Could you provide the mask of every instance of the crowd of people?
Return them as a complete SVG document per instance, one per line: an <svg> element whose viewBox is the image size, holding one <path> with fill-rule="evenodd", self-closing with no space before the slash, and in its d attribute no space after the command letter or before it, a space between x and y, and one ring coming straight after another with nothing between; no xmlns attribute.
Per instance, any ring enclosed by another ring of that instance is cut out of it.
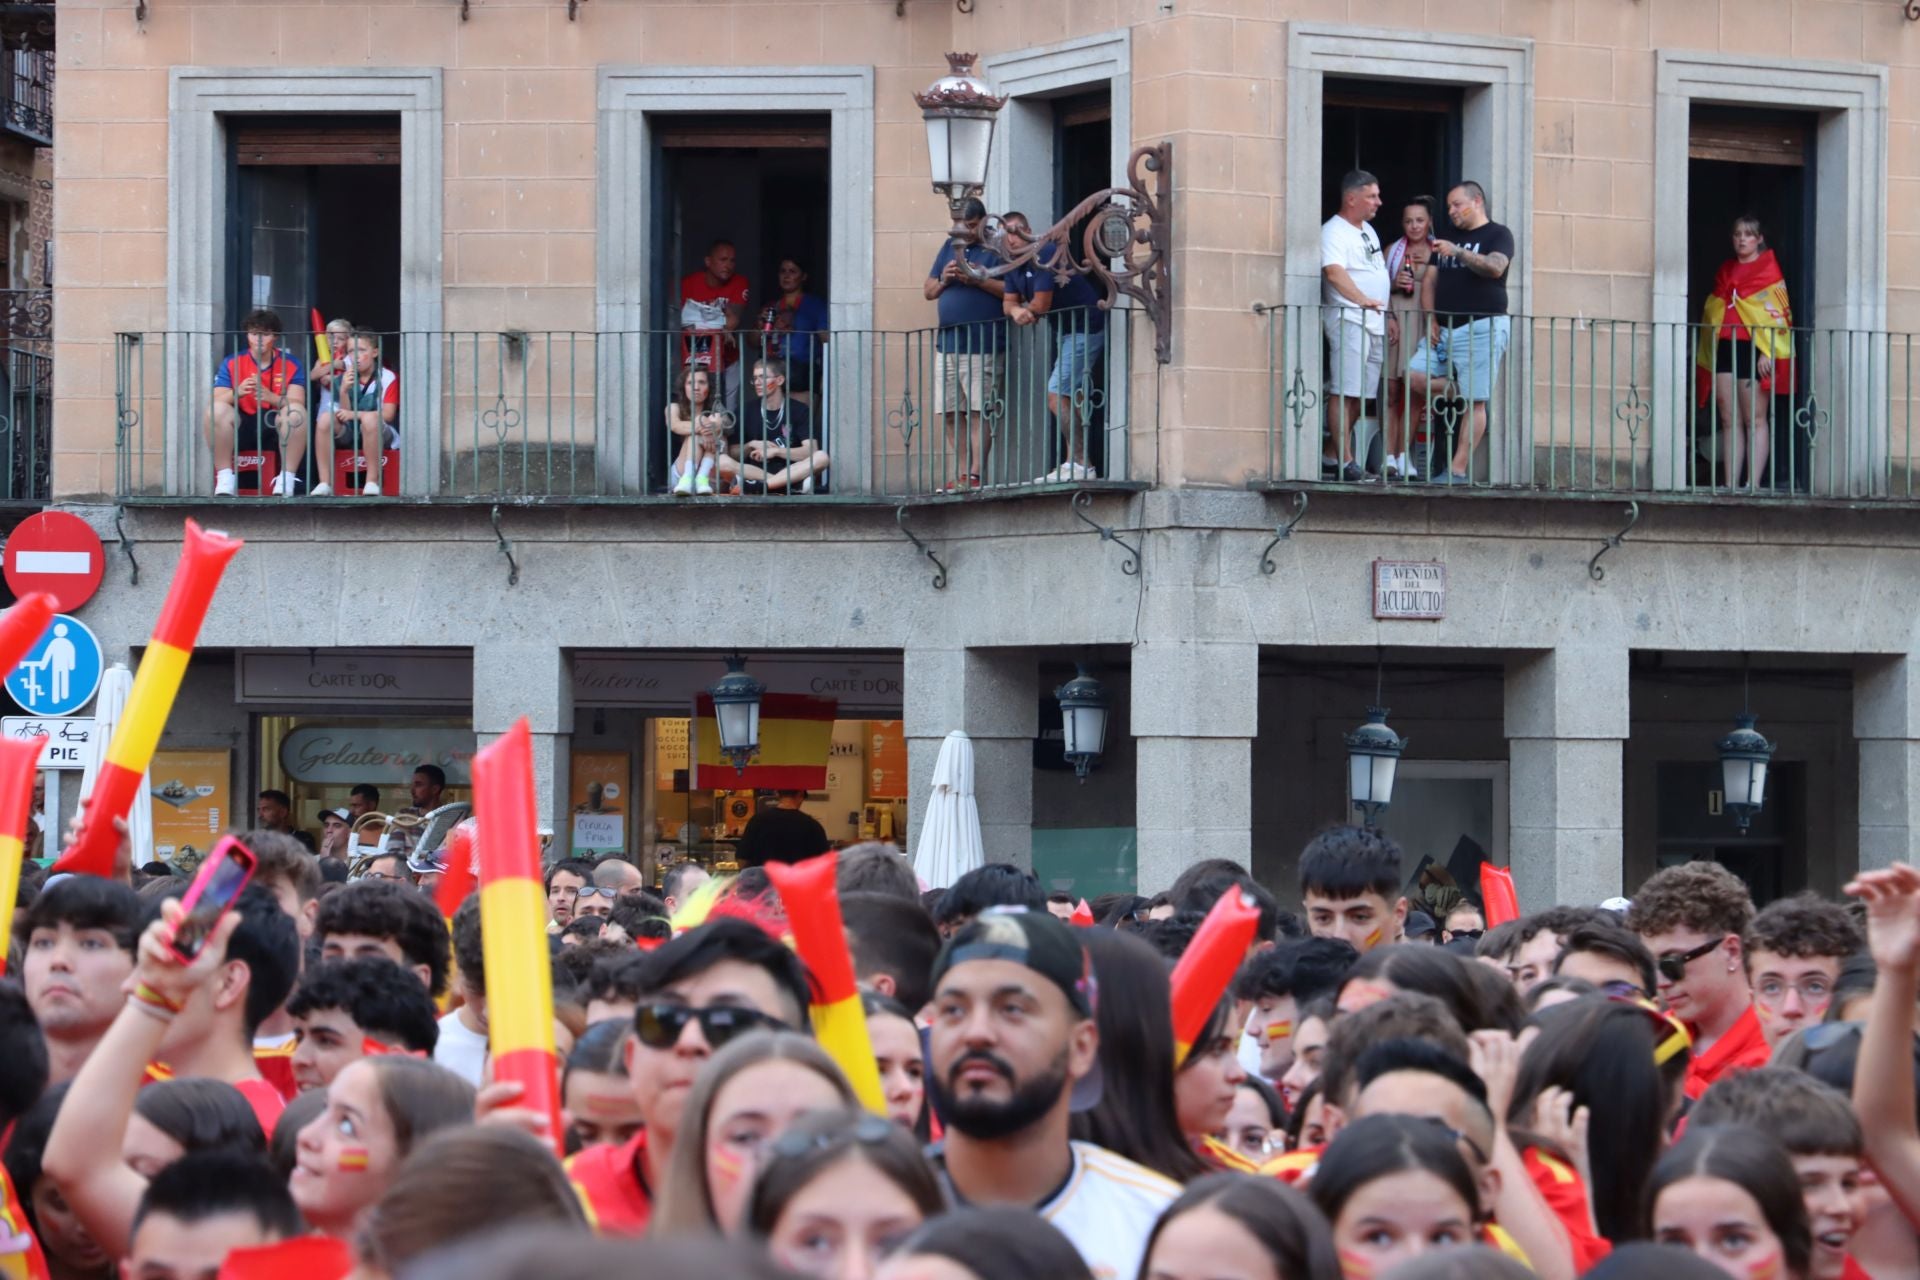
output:
<svg viewBox="0 0 1920 1280"><path fill-rule="evenodd" d="M562 1129L490 1066L488 953L478 893L445 917L420 877L359 874L340 884L285 830L244 832L258 869L190 963L167 946L186 882L170 875L26 877L0 992L0 1275L69 1280L644 1276L829 1277L835 1280L1444 1280L1455 1277L1906 1280L1919 1276L1920 872L1902 865L1861 873L1838 902L1803 894L1757 909L1739 878L1706 860L1662 869L1625 900L1555 905L1494 924L1468 887L1429 871L1407 884L1400 849L1372 828L1329 827L1300 852L1293 911L1234 862L1198 859L1165 894L1073 900L1011 864L990 864L930 890L893 846L869 843L836 853L834 881L881 1097L863 1096L767 868L720 880L687 863L654 886L621 858L556 860L544 873ZM1172 971L1230 906L1257 919L1230 984L1201 994Z"/></svg>

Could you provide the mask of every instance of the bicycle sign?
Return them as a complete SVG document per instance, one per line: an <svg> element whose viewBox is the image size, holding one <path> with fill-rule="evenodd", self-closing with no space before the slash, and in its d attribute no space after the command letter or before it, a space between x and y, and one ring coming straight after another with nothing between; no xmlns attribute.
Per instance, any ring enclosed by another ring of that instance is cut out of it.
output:
<svg viewBox="0 0 1920 1280"><path fill-rule="evenodd" d="M67 718L55 717L15 717L0 718L0 734L13 739L46 738L47 742L41 755L39 767L45 769L84 769L95 726L92 716Z"/></svg>

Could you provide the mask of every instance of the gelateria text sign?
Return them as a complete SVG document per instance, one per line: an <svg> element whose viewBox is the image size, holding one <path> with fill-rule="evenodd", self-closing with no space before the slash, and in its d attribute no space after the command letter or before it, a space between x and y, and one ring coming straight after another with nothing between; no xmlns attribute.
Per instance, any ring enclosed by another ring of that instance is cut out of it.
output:
<svg viewBox="0 0 1920 1280"><path fill-rule="evenodd" d="M471 784L470 767L475 748L475 735L469 730L440 726L409 726L402 724L391 727L307 725L288 733L279 746L280 766L291 779L301 782L334 785L370 784L383 788L408 783L415 769L429 763L444 769L448 785L462 788Z"/></svg>
<svg viewBox="0 0 1920 1280"><path fill-rule="evenodd" d="M301 650L241 650L236 660L236 700L243 705L279 705L325 704L338 707L365 704L371 708L402 706L466 706L472 701L473 667L470 653L411 650Z"/></svg>
<svg viewBox="0 0 1920 1280"><path fill-rule="evenodd" d="M1382 560L1372 562L1372 586L1373 616L1379 620L1443 620L1446 612L1447 572L1445 563Z"/></svg>

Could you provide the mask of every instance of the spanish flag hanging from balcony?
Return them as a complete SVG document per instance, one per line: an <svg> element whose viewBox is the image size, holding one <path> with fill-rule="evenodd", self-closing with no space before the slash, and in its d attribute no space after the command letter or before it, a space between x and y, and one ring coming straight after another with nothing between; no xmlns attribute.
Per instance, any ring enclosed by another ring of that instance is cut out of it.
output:
<svg viewBox="0 0 1920 1280"><path fill-rule="evenodd" d="M696 695L692 726L693 790L817 790L824 789L838 700L797 694L766 693L762 696L759 722L760 750L741 774L721 752L718 728L712 697L703 692Z"/></svg>

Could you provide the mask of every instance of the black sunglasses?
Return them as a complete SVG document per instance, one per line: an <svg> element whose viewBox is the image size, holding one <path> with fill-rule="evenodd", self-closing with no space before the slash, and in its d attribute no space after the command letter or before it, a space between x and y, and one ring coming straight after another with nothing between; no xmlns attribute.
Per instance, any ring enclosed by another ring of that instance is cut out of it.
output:
<svg viewBox="0 0 1920 1280"><path fill-rule="evenodd" d="M704 1039L710 1047L717 1050L734 1038L755 1030L786 1028L784 1022L756 1010L733 1006L715 1006L697 1009L683 1005L657 1003L640 1006L636 1013L635 1032L641 1043L651 1048L668 1049L676 1044L690 1021L698 1019Z"/></svg>
<svg viewBox="0 0 1920 1280"><path fill-rule="evenodd" d="M1484 931L1477 929L1458 929L1450 931L1454 940L1464 939L1476 940L1483 936Z"/></svg>
<svg viewBox="0 0 1920 1280"><path fill-rule="evenodd" d="M812 1153L839 1149L855 1145L876 1146L888 1141L898 1126L878 1116L869 1114L861 1117L849 1126L831 1131L808 1134L789 1130L778 1137L772 1145L771 1152L776 1157L795 1159Z"/></svg>
<svg viewBox="0 0 1920 1280"><path fill-rule="evenodd" d="M1724 939L1714 939L1684 953L1664 954L1657 958L1657 967L1660 974L1670 982L1679 982L1684 980L1687 966L1693 961L1705 956L1720 946Z"/></svg>

